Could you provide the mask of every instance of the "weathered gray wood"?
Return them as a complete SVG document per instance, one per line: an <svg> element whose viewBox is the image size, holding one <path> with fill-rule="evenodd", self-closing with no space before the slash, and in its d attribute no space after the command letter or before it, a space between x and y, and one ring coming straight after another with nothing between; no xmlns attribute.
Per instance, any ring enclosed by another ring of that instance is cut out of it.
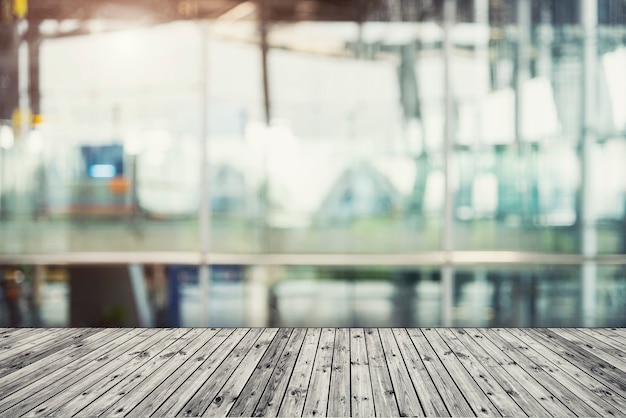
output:
<svg viewBox="0 0 626 418"><path fill-rule="evenodd" d="M585 334L594 338L602 342L613 349L619 351L618 357L624 359L626 355L626 344L621 343L617 340L611 337L611 335L614 331L609 330L600 328L576 328L570 330L581 332L579 333Z"/></svg>
<svg viewBox="0 0 626 418"><path fill-rule="evenodd" d="M294 329L271 375L255 409L252 415L260 417L267 416L276 416L282 401L297 358L301 349L307 329L301 328Z"/></svg>
<svg viewBox="0 0 626 418"><path fill-rule="evenodd" d="M405 329L393 329L392 332L398 345L398 349L407 368L407 371L414 387L422 408L426 416L451 416L443 400L420 355ZM383 338L382 340L388 359L395 354L392 340L389 338ZM381 337L385 334L385 330L380 329ZM412 404L414 409L417 409L417 405ZM410 390L407 384L406 392ZM417 413L414 415L421 415Z"/></svg>
<svg viewBox="0 0 626 418"><path fill-rule="evenodd" d="M501 416L501 414L493 404L491 400L485 393L472 377L457 357L441 338L434 328L426 328L421 331L430 344L433 350L458 387L462 389L462 393L468 403L474 412L476 416Z"/></svg>
<svg viewBox="0 0 626 418"><path fill-rule="evenodd" d="M0 345L0 366L9 361L14 357L18 355L24 357L36 352L56 343L58 339L62 338L73 333L78 332L71 329L57 329L52 332L39 333L35 332L29 333L21 339L13 341L13 343Z"/></svg>
<svg viewBox="0 0 626 418"><path fill-rule="evenodd" d="M95 416L102 415L109 416L114 413L124 412L124 405L117 407L117 402L122 401L138 385L144 382L149 375L160 367L177 354L181 350L191 342L194 342L203 331L202 329L182 329L174 331L170 334L168 339L162 341L153 347L153 351L145 351L140 354L144 354L148 361L142 362L141 365L130 374L121 379L118 379L115 385L110 389L102 394L95 400L78 413L83 416ZM116 409L112 410L115 405Z"/></svg>
<svg viewBox="0 0 626 418"><path fill-rule="evenodd" d="M350 331L350 376L351 382L350 386L351 412L351 416L375 416L374 404L372 390L372 385L370 376L369 363L364 333L362 328L352 328Z"/></svg>
<svg viewBox="0 0 626 418"><path fill-rule="evenodd" d="M71 415L142 416L226 416L451 416L490 415L520 416L621 415L626 408L625 351L619 341L620 329L333 329L89 329L28 330L0 329L0 348L6 335L7 347L0 362L0 416L67 416Z"/></svg>
<svg viewBox="0 0 626 418"><path fill-rule="evenodd" d="M589 334L576 329L557 329L553 328L552 331L558 335L577 345L580 348L590 353L612 365L624 372L626 372L626 353L612 346L605 343L599 339L594 338L593 333ZM599 337L602 338L601 334Z"/></svg>
<svg viewBox="0 0 626 418"><path fill-rule="evenodd" d="M74 345L99 332L99 329L89 328L81 328L79 329L73 329L71 333L58 335L54 342L40 346L35 347L29 350L21 352L17 355L11 357L3 362L1 367L9 374L11 372L43 359L66 348Z"/></svg>
<svg viewBox="0 0 626 418"><path fill-rule="evenodd" d="M406 329L428 372L448 409L452 415L461 416L476 416L472 407L465 398L446 369L426 338L420 329Z"/></svg>
<svg viewBox="0 0 626 418"><path fill-rule="evenodd" d="M339 328L336 330L333 356L327 415L333 417L343 417L351 415L350 372L350 330L346 328Z"/></svg>
<svg viewBox="0 0 626 418"><path fill-rule="evenodd" d="M506 331L502 329L483 329L482 332L497 346L528 373L534 376L536 380L571 410L576 416L600 416L602 412L596 410L577 397L570 389L554 378L546 371L523 354L512 344L503 339L499 334L506 334Z"/></svg>
<svg viewBox="0 0 626 418"><path fill-rule="evenodd" d="M523 351L525 355L545 369L556 375L555 378L561 381L570 381L573 379L576 384L579 384L601 398L617 410L626 410L626 400L621 396L610 388L604 385L593 377L575 366L555 353L547 347L527 335L523 330L517 329L507 329L507 331L521 343L518 347L523 347L524 345L529 348ZM562 377L562 372L566 373L569 377Z"/></svg>
<svg viewBox="0 0 626 418"><path fill-rule="evenodd" d="M222 386L252 347L256 345L265 344L276 333L276 329L267 331L258 328L248 329L242 338L237 341L237 335L228 339L218 350L216 354L211 356L185 381L150 415L155 416L174 416L178 415L199 416L213 400ZM264 339L259 341L261 333L265 333Z"/></svg>
<svg viewBox="0 0 626 418"><path fill-rule="evenodd" d="M459 341L476 360L488 370L502 390L516 402L528 416L545 416L550 415L546 409L525 389L525 385L516 377L520 371L518 366L514 364L512 365L496 361L482 346L478 344L462 329L448 330L455 335Z"/></svg>
<svg viewBox="0 0 626 418"><path fill-rule="evenodd" d="M626 373L618 369L614 366L602 360L590 353L569 342L548 329L528 329L529 334L533 336L546 345L553 351L582 369L588 371L601 380L606 385L622 393L626 392Z"/></svg>
<svg viewBox="0 0 626 418"><path fill-rule="evenodd" d="M237 329L222 329L202 347L198 351L193 357L188 359L177 371L164 378L157 388L137 403L132 410L128 412L128 416L149 416L185 382L195 372L201 367L205 370L209 369L214 370L210 364L224 358L232 349L247 333L248 329L239 328Z"/></svg>
<svg viewBox="0 0 626 418"><path fill-rule="evenodd" d="M111 357L126 350L132 346L151 330L133 329L113 341L90 353L76 362L67 369L61 369L45 376L25 387L0 400L0 413L12 416L23 415L34 408L42 402L69 386L75 383L83 377L110 361Z"/></svg>
<svg viewBox="0 0 626 418"><path fill-rule="evenodd" d="M621 349L622 351L626 350L626 327L622 328L594 328L593 332L601 334L609 338L617 343L617 348Z"/></svg>
<svg viewBox="0 0 626 418"><path fill-rule="evenodd" d="M145 397L145 392L153 389L156 384L153 378L153 374L161 370L171 370L170 362L176 364L177 360L182 358L187 359L188 355L192 355L195 347L190 345L197 342L197 334L204 333L200 330L192 330L185 333L159 333L151 337L137 346L132 351L143 354L139 356L128 353L124 356L119 356L107 365L106 370L102 370L99 381L90 380L91 375L78 386L82 389L82 393L55 411L54 415L61 416L66 415L70 411L75 412L80 411L80 415L96 415L103 414L107 416L119 415L126 412Z"/></svg>
<svg viewBox="0 0 626 418"><path fill-rule="evenodd" d="M193 329L171 345L165 354L161 353L153 359L153 361L142 366L134 372L141 374L141 377L130 383L130 379L126 378L129 382L128 386L119 389L126 394L119 398L116 402L108 401L103 404L106 406L110 405L108 409L104 410L103 415L110 417L126 415L132 409L151 392L168 376L175 372L184 363L195 356L199 349L203 346L217 333L217 329ZM116 391L116 389L108 392L109 393Z"/></svg>
<svg viewBox="0 0 626 418"><path fill-rule="evenodd" d="M296 361L293 372L277 415L279 416L298 417L302 415L306 398L311 380L311 376L318 346L320 341L321 329L317 328L308 329L301 349Z"/></svg>
<svg viewBox="0 0 626 418"><path fill-rule="evenodd" d="M507 394L506 392L491 375L489 371L471 354L450 329L436 329L439 335L442 343L449 347L451 354L444 353L444 356L450 357L454 355L467 371L476 383L497 409L502 416L524 416L525 413L512 397ZM465 394L465 386L457 380L457 384L464 388Z"/></svg>
<svg viewBox="0 0 626 418"><path fill-rule="evenodd" d="M560 383L570 391L578 401L582 401L587 405L604 415L614 415L619 414L618 410L602 399L577 379L564 372L556 365L549 362L543 357L538 355L535 351L505 330L502 330L496 334L505 342L514 347L516 351L530 360L529 364L533 364L552 376L554 380Z"/></svg>
<svg viewBox="0 0 626 418"><path fill-rule="evenodd" d="M246 354L216 396L209 400L210 403L202 415L215 416L226 416L235 403L241 396L246 396L246 401L254 395L246 390L245 395L243 391L250 377L258 367L265 368L273 367L272 361L275 361L274 355L277 351L281 351L292 329L270 329L265 330L257 342ZM183 414L188 416L188 410L184 407ZM267 352L270 352L269 357L264 357Z"/></svg>
<svg viewBox="0 0 626 418"><path fill-rule="evenodd" d="M53 333L58 332L59 328L5 328L2 334L0 334L0 352L17 341L23 340L27 337L32 334L37 334L39 335L49 333Z"/></svg>
<svg viewBox="0 0 626 418"><path fill-rule="evenodd" d="M336 330L333 328L326 328L321 331L320 339L314 363L309 386L307 390L302 416L326 417L328 408L329 392L332 371L332 367Z"/></svg>
<svg viewBox="0 0 626 418"><path fill-rule="evenodd" d="M63 368L76 367L82 358L94 352L98 353L105 352L111 342L124 335L127 331L119 329L110 329L93 335L62 350L41 360L22 367L15 365L16 370L10 369L3 369L0 375L0 382L5 396L38 381L42 378L58 371Z"/></svg>
<svg viewBox="0 0 626 418"><path fill-rule="evenodd" d="M28 412L28 415L37 416L70 416L77 413L119 382L119 381L135 371L141 365L150 359L149 352L157 353L159 349L167 347L167 342L172 339L173 334L154 331L151 335L135 344L128 346L126 351L118 354L109 362L98 368L96 372L89 374L66 389L58 393Z"/></svg>
<svg viewBox="0 0 626 418"><path fill-rule="evenodd" d="M14 343L18 343L25 344L47 334L53 335L62 332L71 332L71 330L66 328L5 328L5 332L0 337L0 354L7 350L13 348Z"/></svg>
<svg viewBox="0 0 626 418"><path fill-rule="evenodd" d="M276 336L266 351L256 367L239 393L234 403L227 414L230 416L241 416L248 417L252 415L256 406L259 402L260 398L266 387L273 371L279 361L293 331L292 329L281 329Z"/></svg>
<svg viewBox="0 0 626 418"><path fill-rule="evenodd" d="M377 416L412 416L417 414L407 414L407 408L403 409L403 414L401 414L396 400L396 396L402 396L407 390L411 390L413 394L419 414L423 414L410 380L407 375L405 383L408 383L408 388L398 387L394 388L390 374L391 365L388 366L387 362L393 363L393 359L386 360L381 341L378 329L374 328L365 328L364 333L368 356L372 390L374 401L374 407ZM393 333L388 335L393 339Z"/></svg>
<svg viewBox="0 0 626 418"><path fill-rule="evenodd" d="M572 416L573 414L561 401L545 388L540 383L515 361L512 359L487 337L482 334L478 329L465 329L466 335L469 336L474 344L484 349L500 368L507 372L516 381L520 394L524 388L529 393L548 411L549 415L556 416ZM483 361L490 361L486 357Z"/></svg>
<svg viewBox="0 0 626 418"><path fill-rule="evenodd" d="M221 362L215 370L201 370L198 377L195 372L155 413L156 416L170 416L174 415L193 416L200 416L215 399L227 380L232 376L236 369L251 351L263 353L276 333L278 329L252 329ZM206 376L206 380L199 377Z"/></svg>

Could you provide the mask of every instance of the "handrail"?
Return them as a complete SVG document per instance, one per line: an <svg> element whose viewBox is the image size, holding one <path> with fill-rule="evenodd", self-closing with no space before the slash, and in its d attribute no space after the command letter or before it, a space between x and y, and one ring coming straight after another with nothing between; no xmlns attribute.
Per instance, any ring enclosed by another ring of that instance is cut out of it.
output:
<svg viewBox="0 0 626 418"><path fill-rule="evenodd" d="M529 264L550 265L577 265L587 262L592 262L602 265L626 265L626 254L607 254L588 257L578 254L543 253L519 251L434 251L402 254L313 254L247 253L207 253L204 258L211 265L258 265L353 266L387 266L410 267L452 265L525 265ZM131 264L135 263L146 264L156 263L161 264L178 264L201 265L203 258L201 252L187 251L189 252L77 252L53 254L8 254L0 255L0 264L10 265L23 264L45 265L82 264Z"/></svg>

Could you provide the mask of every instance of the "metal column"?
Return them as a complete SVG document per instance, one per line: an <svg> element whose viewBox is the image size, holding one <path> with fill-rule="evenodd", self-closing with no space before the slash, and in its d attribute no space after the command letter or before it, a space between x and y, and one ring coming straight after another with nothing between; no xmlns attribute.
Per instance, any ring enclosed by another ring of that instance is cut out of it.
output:
<svg viewBox="0 0 626 418"><path fill-rule="evenodd" d="M443 12L444 40L443 44L444 72L444 162L445 190L442 249L445 253L445 263L442 268L442 325L448 327L452 326L453 291L454 283L454 269L450 260L450 255L453 248L453 226L454 218L453 214L454 200L454 194L452 188L451 170L453 153L454 129L455 122L453 108L453 100L451 88L451 63L453 48L451 32L455 21L456 9L456 0L445 0Z"/></svg>
<svg viewBox="0 0 626 418"><path fill-rule="evenodd" d="M516 92L515 97L515 139L517 147L517 159L521 176L520 201L520 214L523 219L530 219L532 215L532 187L531 164L532 152L529 144L524 136L525 123L531 123L524 113L524 105L527 100L524 89L525 85L530 78L530 66L531 22L531 5L530 0L517 0L517 26L518 34L516 56L515 85ZM529 326L530 319L533 315L534 297L531 293L532 283L532 274L524 270L520 275L518 283L514 284L513 304L514 326Z"/></svg>
<svg viewBox="0 0 626 418"><path fill-rule="evenodd" d="M586 327L596 326L596 281L597 267L595 261L589 260L597 255L597 239L595 227L595 216L593 209L591 174L592 167L591 156L591 150L596 138L596 119L595 115L596 103L596 81L597 51L596 29L597 25L597 0L580 0L581 22L584 30L583 49L583 79L582 110L583 122L580 149L581 167L580 204L580 228L581 250L585 259L582 269L582 325Z"/></svg>
<svg viewBox="0 0 626 418"><path fill-rule="evenodd" d="M521 182L519 192L519 214L522 218L526 218L530 215L529 192L531 186L530 183L527 156L527 150L529 144L524 142L524 123L530 123L524 114L524 103L528 100L525 96L524 87L530 78L530 38L531 16L531 5L530 0L517 0L517 41L515 71L515 139L517 146L517 161L521 178L517 181Z"/></svg>
<svg viewBox="0 0 626 418"><path fill-rule="evenodd" d="M201 62L200 66L201 70L201 137L200 150L201 154L200 159L200 188L199 229L200 239L201 261L199 269L199 281L201 289L202 299L202 313L205 326L209 326L210 323L208 301L209 294L210 272L208 255L210 251L211 221L210 216L210 203L209 160L208 156L209 148L208 144L209 138L208 126L209 108L208 65L208 41L209 33L207 21L200 21L201 32L201 52L200 56Z"/></svg>

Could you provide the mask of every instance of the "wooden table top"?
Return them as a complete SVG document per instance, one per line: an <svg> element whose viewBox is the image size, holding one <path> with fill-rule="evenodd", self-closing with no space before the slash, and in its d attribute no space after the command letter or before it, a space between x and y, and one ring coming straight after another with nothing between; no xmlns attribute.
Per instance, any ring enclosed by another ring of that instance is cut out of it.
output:
<svg viewBox="0 0 626 418"><path fill-rule="evenodd" d="M192 328L167 329L31 328L24 329L0 328L0 416L12 416L283 416L595 416L624 415L626 410L626 329L572 329L348 328Z"/></svg>

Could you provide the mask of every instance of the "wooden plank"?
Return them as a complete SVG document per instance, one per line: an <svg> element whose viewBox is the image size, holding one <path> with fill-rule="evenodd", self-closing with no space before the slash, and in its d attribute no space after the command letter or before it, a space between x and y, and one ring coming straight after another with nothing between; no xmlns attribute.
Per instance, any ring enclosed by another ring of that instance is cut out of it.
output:
<svg viewBox="0 0 626 418"><path fill-rule="evenodd" d="M328 416L335 417L351 416L351 404L350 400L351 396L350 389L350 330L347 328L339 328L336 330L332 364L330 388L328 403Z"/></svg>
<svg viewBox="0 0 626 418"><path fill-rule="evenodd" d="M0 400L0 413L13 416L23 415L44 401L73 384L88 374L93 372L119 353L128 349L144 338L151 330L133 329L113 341L93 351L73 364L72 367L57 370L50 374L45 376L25 387Z"/></svg>
<svg viewBox="0 0 626 418"><path fill-rule="evenodd" d="M518 339L512 334L506 330L502 330L496 334L505 342L509 344L528 359L530 363L543 370L568 389L575 397L603 415L618 415L619 411L597 395L588 387L562 370L556 365L549 362L542 356Z"/></svg>
<svg viewBox="0 0 626 418"><path fill-rule="evenodd" d="M259 368L270 368L276 352L281 351L291 331L290 329L266 329L256 343L246 354L215 397L208 399L210 403L202 415L215 416L226 416L240 397L250 377ZM250 399L253 395L250 391L245 391L246 398ZM184 415L188 416L188 410L185 406L183 413ZM207 395L200 394L202 397ZM267 357L264 355L270 353Z"/></svg>
<svg viewBox="0 0 626 418"><path fill-rule="evenodd" d="M315 358L309 386L307 390L302 416L326 417L328 408L329 392L331 377L336 329L332 328L326 328L321 331L320 339Z"/></svg>
<svg viewBox="0 0 626 418"><path fill-rule="evenodd" d="M25 352L17 350L22 331L0 333L0 346L6 333L14 351L0 363L0 416L118 415L137 416L211 415L280 416L398 416L499 414L517 416L621 415L626 408L626 379L624 349L613 335L619 335L619 330L596 329L458 329L328 329L220 329L206 330L64 329L40 346L35 344L37 334L29 329ZM471 408L475 398L492 403L492 409ZM176 338L176 332L188 332L184 339ZM453 402L461 402L454 412L449 410ZM152 357L142 357L138 353L149 350ZM41 329L41 334L55 333Z"/></svg>
<svg viewBox="0 0 626 418"><path fill-rule="evenodd" d="M449 332L454 334L457 339L473 357L489 372L496 382L505 392L509 396L515 401L528 416L545 416L549 415L548 411L528 392L516 377L519 373L517 365L499 362L492 357L489 352L472 340L463 329L450 329Z"/></svg>
<svg viewBox="0 0 626 418"><path fill-rule="evenodd" d="M437 332L442 343L449 347L450 354L444 353L444 356L450 357L454 355L458 361L465 369L476 383L497 409L502 416L524 416L525 412L515 401L497 382L488 370L482 365L480 361L471 354L450 329L438 329Z"/></svg>
<svg viewBox="0 0 626 418"><path fill-rule="evenodd" d="M11 368L10 365L27 361L34 355L46 350L48 347L53 346L66 338L70 338L78 334L83 334L88 328L80 329L56 329L47 331L43 330L39 333L36 329L32 329L27 338L23 339L19 336L15 335L8 341L0 341L0 369L4 369Z"/></svg>
<svg viewBox="0 0 626 418"><path fill-rule="evenodd" d="M283 328L278 331L278 333L249 377L236 397L236 399L229 409L223 409L231 416L252 416L255 408L258 403L279 360L294 330ZM243 378L238 381L242 382Z"/></svg>
<svg viewBox="0 0 626 418"><path fill-rule="evenodd" d="M374 404L369 366L369 362L364 333L362 328L353 328L349 330L350 338L350 388L351 410L351 416L364 416L368 417L376 415L374 408Z"/></svg>
<svg viewBox="0 0 626 418"><path fill-rule="evenodd" d="M600 333L610 338L619 344L618 348L625 349L626 345L626 328L594 328L594 332Z"/></svg>
<svg viewBox="0 0 626 418"><path fill-rule="evenodd" d="M239 328L235 329L221 329L206 345L201 348L193 358L191 358L174 373L166 377L160 385L152 392L134 406L134 408L127 413L130 416L150 416L182 385L195 373L201 369L205 371L210 370L214 370L218 365L241 339L246 335L249 330L248 328Z"/></svg>
<svg viewBox="0 0 626 418"><path fill-rule="evenodd" d="M190 416L200 416L207 407L213 400L223 385L253 345L263 343L269 336L265 335L264 340L258 341L262 333L269 333L273 336L276 331L268 331L258 328L248 330L241 340L235 341L237 336L230 338L219 349L217 353L206 359L205 363L194 372L187 380L182 383L178 389L150 415L155 416L174 416L186 414Z"/></svg>
<svg viewBox="0 0 626 418"><path fill-rule="evenodd" d="M86 338L84 341L80 341L56 353L36 362L23 367L19 365L15 365L16 370L9 370L5 369L0 371L0 378L5 396L27 386L33 382L37 382L42 378L61 369L73 366L84 356L106 345L125 334L126 330L116 329L108 329Z"/></svg>
<svg viewBox="0 0 626 418"><path fill-rule="evenodd" d="M119 398L118 402L108 402L104 405L111 405L102 414L106 416L124 416L149 394L158 387L161 382L168 376L175 372L188 360L196 356L198 351L217 333L217 329L193 329L181 339L177 341L168 349L168 353L161 355L154 359L154 364L146 364L137 370L142 374L142 377L131 384L135 387L122 389L125 394Z"/></svg>
<svg viewBox="0 0 626 418"><path fill-rule="evenodd" d="M599 380L617 392L622 393L626 392L626 373L618 369L613 365L606 362L560 337L550 330L546 329L527 329L528 333L546 345L552 350L578 367L592 374Z"/></svg>
<svg viewBox="0 0 626 418"><path fill-rule="evenodd" d="M622 344L617 340L611 337L611 333L614 331L600 328L576 328L571 330L573 330L581 332L593 337L594 338L601 341L621 353L623 353L618 356L623 359L622 354L626 354L626 344Z"/></svg>
<svg viewBox="0 0 626 418"><path fill-rule="evenodd" d="M553 372L558 374L562 371L566 373L577 382L594 393L613 406L618 410L626 410L626 400L611 389L604 385L593 377L564 359L542 344L519 329L507 329L509 333L518 339L521 343L526 345L530 349L523 351L528 357L537 354L537 358L536 362L549 368L553 368ZM560 375L557 379L561 380Z"/></svg>
<svg viewBox="0 0 626 418"><path fill-rule="evenodd" d="M2 367L10 374L11 370L16 370L38 361L44 359L48 356L73 345L101 331L100 329L90 328L79 328L71 330L75 332L59 335L57 339L51 343L22 352L14 356L2 363Z"/></svg>
<svg viewBox="0 0 626 418"><path fill-rule="evenodd" d="M107 363L82 379L77 381L64 390L54 395L28 412L28 415L37 416L69 416L76 413L97 398L104 392L116 384L118 380L131 373L141 364L149 359L149 350L155 350L154 345L159 343L169 335L155 330L148 337L136 344L129 345L125 352L120 353Z"/></svg>
<svg viewBox="0 0 626 418"><path fill-rule="evenodd" d="M576 329L564 329L550 328L553 332L576 345L580 348L590 353L612 365L624 372L626 372L626 353L602 341L602 335L595 333L600 339L595 338L593 335Z"/></svg>
<svg viewBox="0 0 626 418"><path fill-rule="evenodd" d="M256 417L277 416L278 411L283 399L297 359L301 349L306 333L306 328L298 328L294 329L279 359L252 415Z"/></svg>
<svg viewBox="0 0 626 418"><path fill-rule="evenodd" d="M103 393L95 400L78 412L83 416L100 416L98 415L110 416L114 413L118 414L124 412L126 406L125 399L132 390L136 388L145 381L148 376L174 357L178 355L183 356L183 351L186 354L185 348L190 344L197 343L197 337L205 331L204 329L179 329L166 334L167 338L161 340L153 348L155 352L149 353L145 356L148 360L144 362L132 373L121 379L117 379L116 384L110 389ZM118 404L119 401L124 404Z"/></svg>
<svg viewBox="0 0 626 418"><path fill-rule="evenodd" d="M424 336L430 344L433 350L457 386L462 389L462 393L468 403L474 412L476 416L501 416L501 414L486 394L468 372L460 361L442 339L435 329L431 328L426 328L421 330Z"/></svg>
<svg viewBox="0 0 626 418"><path fill-rule="evenodd" d="M408 383L408 388L395 386L399 391L395 391L390 374L390 366L388 366L378 329L374 328L366 328L364 332L371 378L371 382L375 411L377 416L412 416L417 415L406 411L413 411L416 406L421 416L422 412L417 397L407 374L405 383ZM404 403L403 413L401 415L396 396L402 396L407 390L411 390L416 404L409 406ZM388 335L393 339L393 335L390 331Z"/></svg>
<svg viewBox="0 0 626 418"><path fill-rule="evenodd" d="M93 402L99 399L106 393L114 389L122 381L141 373L140 368L152 359L158 356L172 344L183 334L183 330L177 332L160 330L135 346L131 347L128 351L118 356L94 373L84 378L70 390L65 391L53 397L36 408L30 415L42 415L69 416L77 413Z"/></svg>
<svg viewBox="0 0 626 418"><path fill-rule="evenodd" d="M4 352L5 350L13 348L16 342L26 343L46 334L57 334L60 332L70 332L71 330L64 328L6 328L4 334L0 335L0 353Z"/></svg>
<svg viewBox="0 0 626 418"><path fill-rule="evenodd" d="M311 328L308 329L301 349L295 364L293 372L278 412L276 416L285 416L298 417L302 415L308 391L317 350L320 340L321 328Z"/></svg>
<svg viewBox="0 0 626 418"><path fill-rule="evenodd" d="M57 329L52 332L47 332L41 333L35 332L27 334L24 338L11 342L13 343L3 344L0 348L0 367L4 366L4 364L16 356L20 356L25 357L44 349L53 344L60 338L81 331L76 331L72 329Z"/></svg>
<svg viewBox="0 0 626 418"><path fill-rule="evenodd" d="M444 401L436 387L420 355L405 329L392 329L399 351L419 400L425 416L450 416ZM394 357L394 347L391 338L382 338L383 344L387 358ZM386 330L380 329L381 337L386 336ZM394 380L394 384L396 391L400 390ZM410 387L406 385L406 391L410 393ZM407 394L412 405L413 399ZM404 397L402 397L398 399L399 404ZM399 370L401 370L401 365L397 364ZM417 410L417 404L412 408ZM394 372L390 375L394 378ZM417 413L415 415L419 416L421 414ZM401 403L400 407L403 408Z"/></svg>
<svg viewBox="0 0 626 418"><path fill-rule="evenodd" d="M436 387L451 415L464 416L476 416L475 412L463 395L424 335L420 329L410 328L407 332Z"/></svg>
<svg viewBox="0 0 626 418"><path fill-rule="evenodd" d="M518 382L516 390L521 395L524 389L534 397L536 402L540 403L548 412L548 415L555 416L572 416L573 414L561 401L545 388L540 383L515 361L512 359L488 338L483 335L478 329L465 329L466 336L470 338L473 344L482 348L489 356L481 359L489 366L501 368L509 374L513 380ZM495 364L491 363L491 358Z"/></svg>
<svg viewBox="0 0 626 418"><path fill-rule="evenodd" d="M27 337L32 334L38 334L53 333L57 332L61 328L6 328L0 336L0 347L4 348L6 346L12 345L14 342L19 341Z"/></svg>
<svg viewBox="0 0 626 418"><path fill-rule="evenodd" d="M518 364L528 373L534 376L536 380L571 410L576 416L598 416L602 412L596 410L579 398L567 387L561 382L552 377L551 375L537 364L524 355L513 345L504 340L500 335L507 332L502 329L497 328L495 329L484 329L480 331Z"/></svg>
<svg viewBox="0 0 626 418"><path fill-rule="evenodd" d="M276 334L277 329L253 329L232 352L213 373L187 401L176 415L189 416L198 416L203 415L204 411L215 401L220 404L223 399L219 395L222 388L227 380L233 377L235 373L241 373L241 369L237 368L245 361L249 364L257 354L259 359L265 351ZM158 413L164 408L159 408Z"/></svg>

